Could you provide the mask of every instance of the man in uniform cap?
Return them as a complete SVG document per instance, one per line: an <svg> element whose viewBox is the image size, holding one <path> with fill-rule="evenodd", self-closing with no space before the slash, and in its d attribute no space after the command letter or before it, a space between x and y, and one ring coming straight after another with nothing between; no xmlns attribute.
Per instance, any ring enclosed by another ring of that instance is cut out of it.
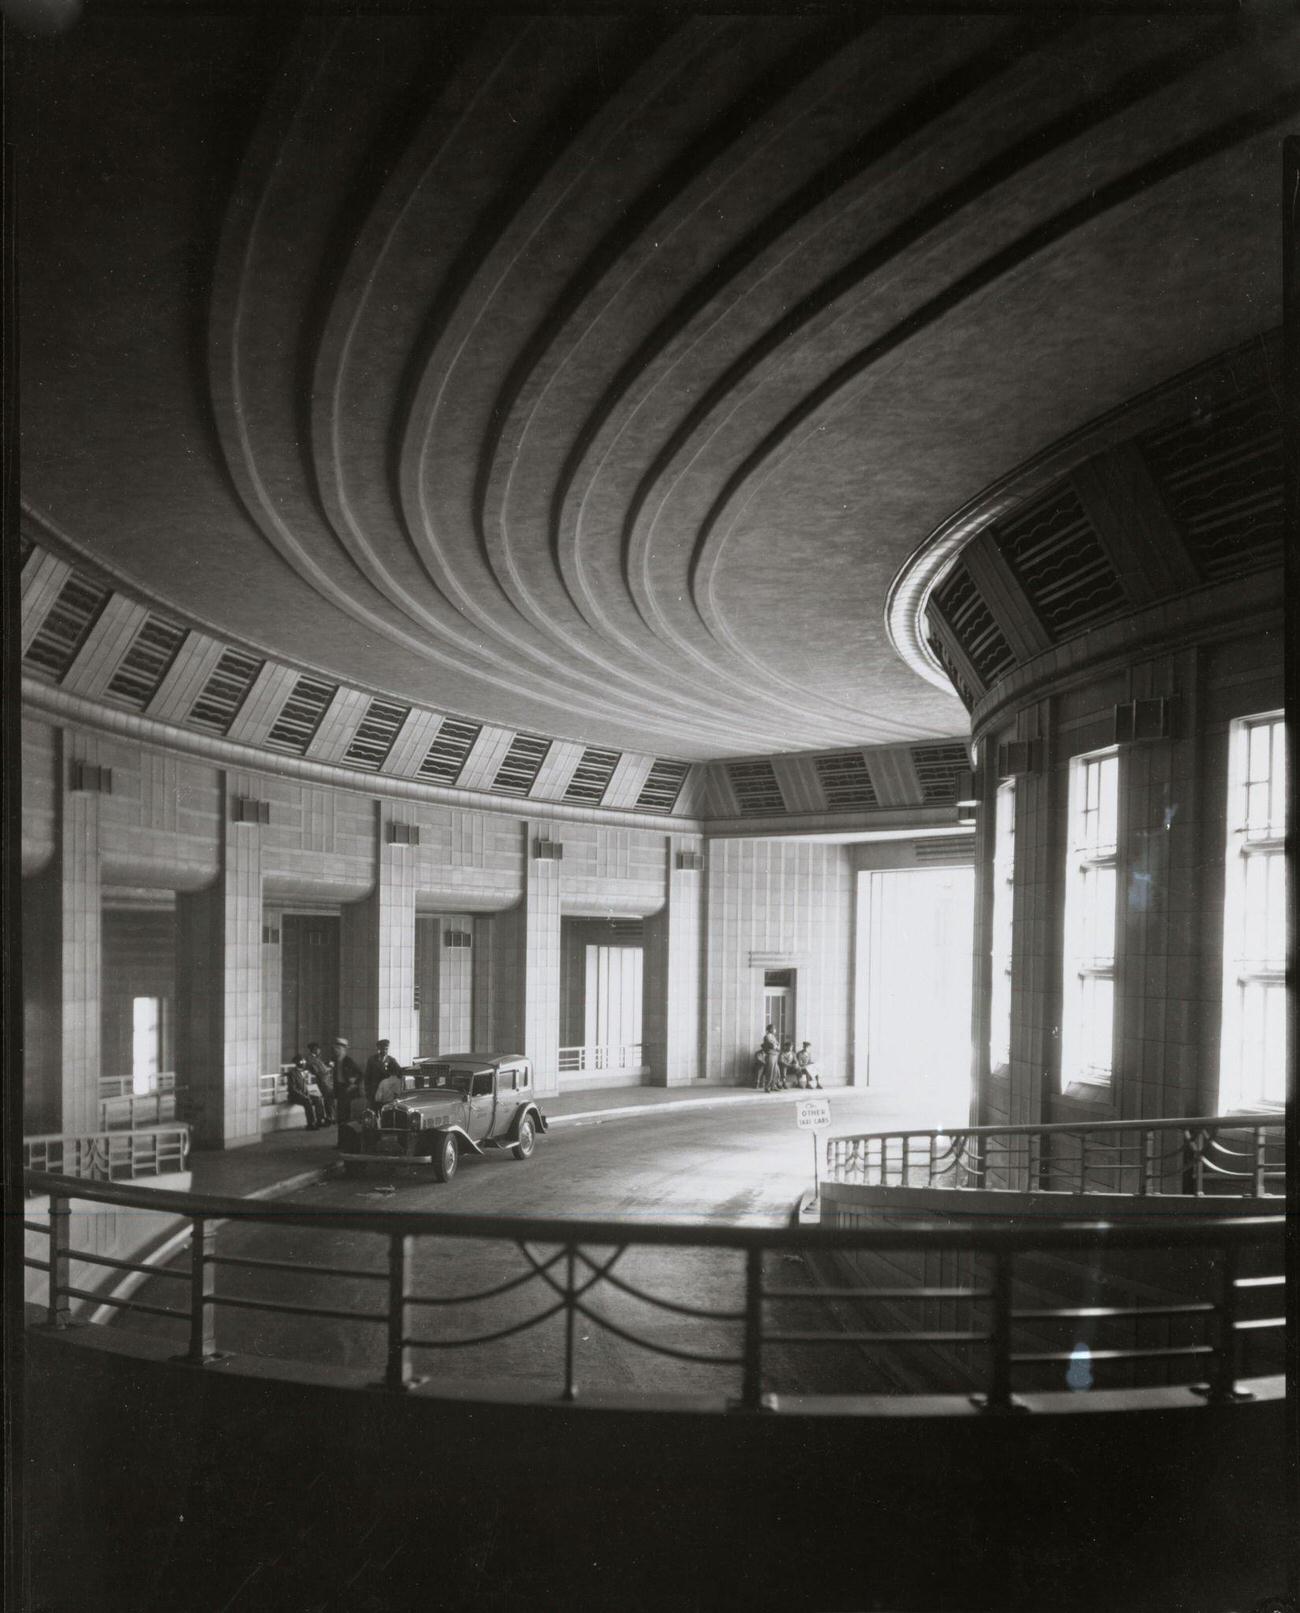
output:
<svg viewBox="0 0 1300 1613"><path fill-rule="evenodd" d="M388 1051L390 1044L387 1039L380 1039L377 1044L377 1051L369 1059L365 1070L364 1083L366 1102L369 1107L375 1107L376 1093L380 1082L390 1075L395 1075L400 1079L401 1067L397 1060L389 1055Z"/></svg>

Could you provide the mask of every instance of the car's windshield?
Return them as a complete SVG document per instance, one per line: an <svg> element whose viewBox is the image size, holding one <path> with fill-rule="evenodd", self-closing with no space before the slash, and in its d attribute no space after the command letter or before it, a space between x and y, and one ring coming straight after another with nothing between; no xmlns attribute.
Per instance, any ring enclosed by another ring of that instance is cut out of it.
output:
<svg viewBox="0 0 1300 1613"><path fill-rule="evenodd" d="M429 1084L436 1089L452 1089L464 1095L469 1095L473 1078L473 1072L469 1070L452 1069L450 1070L439 1070L434 1073Z"/></svg>

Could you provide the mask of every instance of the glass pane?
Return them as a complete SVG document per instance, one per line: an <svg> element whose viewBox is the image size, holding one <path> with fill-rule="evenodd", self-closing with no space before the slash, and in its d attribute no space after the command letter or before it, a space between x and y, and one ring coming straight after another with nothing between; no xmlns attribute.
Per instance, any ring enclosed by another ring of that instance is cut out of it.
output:
<svg viewBox="0 0 1300 1613"><path fill-rule="evenodd" d="M132 1082L134 1092L149 1092L153 1089L159 1070L160 1036L160 1000L152 997L138 997L133 999Z"/></svg>

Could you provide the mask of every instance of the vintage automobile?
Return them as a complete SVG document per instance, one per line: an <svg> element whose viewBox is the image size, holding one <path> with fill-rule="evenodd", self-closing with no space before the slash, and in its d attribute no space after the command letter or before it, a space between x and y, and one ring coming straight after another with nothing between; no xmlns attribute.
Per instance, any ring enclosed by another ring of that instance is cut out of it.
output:
<svg viewBox="0 0 1300 1613"><path fill-rule="evenodd" d="M462 1154L508 1149L515 1159L525 1160L533 1153L537 1136L549 1127L533 1095L530 1062L520 1055L473 1051L417 1060L403 1075L406 1089L401 1096L345 1127L346 1142L341 1157L348 1172L368 1165L393 1164L429 1167L439 1182L453 1177Z"/></svg>

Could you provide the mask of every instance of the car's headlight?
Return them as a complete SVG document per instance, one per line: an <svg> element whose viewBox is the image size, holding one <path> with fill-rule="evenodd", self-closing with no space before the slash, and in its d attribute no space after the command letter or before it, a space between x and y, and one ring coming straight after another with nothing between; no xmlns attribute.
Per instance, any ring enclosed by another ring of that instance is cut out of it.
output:
<svg viewBox="0 0 1300 1613"><path fill-rule="evenodd" d="M379 1117L372 1111L369 1110L364 1113L362 1122L363 1126L369 1129L377 1129L379 1124Z"/></svg>

